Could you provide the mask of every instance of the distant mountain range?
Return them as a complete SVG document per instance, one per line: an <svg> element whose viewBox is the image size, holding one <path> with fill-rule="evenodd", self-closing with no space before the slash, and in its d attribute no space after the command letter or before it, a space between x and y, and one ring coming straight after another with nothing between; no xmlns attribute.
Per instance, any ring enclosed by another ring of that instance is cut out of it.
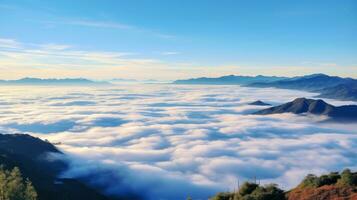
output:
<svg viewBox="0 0 357 200"><path fill-rule="evenodd" d="M0 85L107 85L111 83L106 82L102 82L92 81L87 79L79 78L69 79L71 78L61 79L49 79L31 78L21 78L23 79L13 80L0 80Z"/></svg>
<svg viewBox="0 0 357 200"><path fill-rule="evenodd" d="M282 80L270 82L269 83L263 82L257 82L249 84L248 86L261 87L272 87L288 89L296 89L310 91L315 91L330 87L333 87L342 84L346 84L354 82L357 82L357 80L350 78L343 78L336 76L330 76L323 74L311 74L313 75L299 76L300 77L287 78Z"/></svg>
<svg viewBox="0 0 357 200"><path fill-rule="evenodd" d="M299 77L289 78L282 80L270 82L269 83L263 82L258 82L249 84L246 86L253 87L272 87L286 89L293 89L319 93L318 97L357 101L357 80L350 78L343 78L335 76L330 76L323 74L315 74L311 75L303 76Z"/></svg>
<svg viewBox="0 0 357 200"><path fill-rule="evenodd" d="M324 115L329 117L334 120L353 121L357 121L357 105L334 106L327 103L322 100L318 99L318 100L302 98L298 98L290 102L281 105L272 107L255 112L254 114L264 115L273 114L288 113L301 114L305 114Z"/></svg>
<svg viewBox="0 0 357 200"><path fill-rule="evenodd" d="M140 80L132 79L127 79L117 78L113 78L115 79L107 80L111 83L116 84L120 84L124 83L124 84L128 83L132 84L131 83L135 84L138 83L140 84L141 83L148 84L153 83L151 84L160 83L167 83L167 81L161 81L153 79Z"/></svg>
<svg viewBox="0 0 357 200"><path fill-rule="evenodd" d="M330 76L323 74L314 74L310 75L302 76L290 78L285 77L265 76L257 76L253 77L245 76L232 76L234 75L220 77L216 78L201 78L182 80L178 80L172 83L177 84L207 84L224 85L228 85L235 84L250 87L270 87L286 89L291 89L300 90L319 93L317 97L357 101L357 80L350 78L343 78L336 76Z"/></svg>
<svg viewBox="0 0 357 200"><path fill-rule="evenodd" d="M202 84L223 85L237 85L248 84L256 82L270 82L275 81L282 80L286 79L286 77L268 76L264 76L260 75L256 76L242 76L228 75L230 76L225 76L214 78L206 78L208 77L197 78L182 80L177 80L172 83L177 84Z"/></svg>

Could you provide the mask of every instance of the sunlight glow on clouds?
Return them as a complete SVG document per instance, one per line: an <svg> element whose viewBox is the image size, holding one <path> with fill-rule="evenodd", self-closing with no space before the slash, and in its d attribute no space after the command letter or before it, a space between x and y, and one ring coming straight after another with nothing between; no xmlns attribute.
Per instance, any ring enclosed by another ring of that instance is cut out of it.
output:
<svg viewBox="0 0 357 200"><path fill-rule="evenodd" d="M137 79L141 80L150 79L154 79L166 81L185 78L206 76L213 77L232 74L243 75L254 75L261 74L282 76L303 75L308 73L325 72L335 74L338 66L328 67L318 64L314 67L305 63L301 66L256 66L230 65L202 65L198 63L194 63L174 61L167 61L166 58L171 58L182 54L181 52L171 51L156 52L156 58L149 57L133 52L99 51L92 51L84 50L72 45L51 43L45 44L22 43L18 41L11 39L0 38L0 70L8 72L0 74L0 79L17 79L25 77L54 78L74 78L109 79L116 78ZM354 76L349 71L354 70L354 66L347 66L340 72L347 76Z"/></svg>
<svg viewBox="0 0 357 200"><path fill-rule="evenodd" d="M69 155L65 158L69 161L72 167L62 176L81 178L111 194L139 193L148 199L184 199L188 196L198 199L205 199L216 192L231 189L238 179L242 181L257 178L263 183L276 182L288 188L297 184L303 176L309 173L322 173L341 169L347 167L357 170L357 140L355 124L343 124L320 123L324 118L313 116L299 116L287 114L264 116L248 114L263 107L248 105L248 103L259 99L276 105L301 96L310 97L314 94L304 92L284 90L243 88L238 86L186 86L164 85L125 85L121 86L88 88L82 87L63 88L35 87L0 87L0 131L4 133L13 133L17 132L28 133L55 142L62 142L58 147ZM345 102L326 100L336 105L347 103Z"/></svg>

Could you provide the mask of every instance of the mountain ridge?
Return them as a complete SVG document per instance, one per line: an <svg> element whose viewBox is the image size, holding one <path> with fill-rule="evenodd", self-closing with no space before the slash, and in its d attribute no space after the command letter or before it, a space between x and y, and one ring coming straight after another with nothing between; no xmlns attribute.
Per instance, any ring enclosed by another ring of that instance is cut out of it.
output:
<svg viewBox="0 0 357 200"><path fill-rule="evenodd" d="M244 76L230 75L226 75L228 76L215 77L217 78L204 77L188 79L177 80L172 83L177 84L213 84L228 85L232 85L247 84L259 81L266 82L280 80L287 78L288 77L268 76L259 75L255 76Z"/></svg>
<svg viewBox="0 0 357 200"><path fill-rule="evenodd" d="M19 79L15 80L0 80L0 85L110 85L110 83L101 81L93 81L88 79L82 78L71 78L57 79L53 78L49 79L33 78L29 77Z"/></svg>
<svg viewBox="0 0 357 200"><path fill-rule="evenodd" d="M191 84L214 85L239 85L247 87L265 88L270 87L284 89L289 89L306 91L310 92L319 93L316 97L337 99L342 100L357 101L357 79L350 78L346 78L335 76L331 76L320 73L293 77L265 76L260 75L256 76L238 76L232 75L213 78L209 78L205 77L182 80L177 80L172 83L175 84Z"/></svg>
<svg viewBox="0 0 357 200"><path fill-rule="evenodd" d="M313 99L301 98L297 98L294 100L281 105L275 106L255 112L254 114L262 115L277 114L285 113L304 114L324 115L329 117L334 120L353 121L357 121L357 105L353 105L335 106L331 105L320 99L315 100Z"/></svg>
<svg viewBox="0 0 357 200"><path fill-rule="evenodd" d="M352 78L343 78L336 76L331 76L324 74L312 74L312 75L290 78L283 80L275 81L267 83L268 82L258 82L245 85L248 87L257 87L262 88L271 87L285 89L303 90L304 91L319 93L316 97L330 98L335 99L346 100L357 101L357 80Z"/></svg>

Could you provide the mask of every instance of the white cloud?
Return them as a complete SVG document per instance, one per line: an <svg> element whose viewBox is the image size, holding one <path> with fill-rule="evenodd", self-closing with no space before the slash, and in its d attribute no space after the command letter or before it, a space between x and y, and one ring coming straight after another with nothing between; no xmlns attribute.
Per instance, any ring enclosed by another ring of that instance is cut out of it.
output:
<svg viewBox="0 0 357 200"><path fill-rule="evenodd" d="M168 52L161 52L162 55L176 55L180 54L180 52L170 51L166 51Z"/></svg>
<svg viewBox="0 0 357 200"><path fill-rule="evenodd" d="M112 194L141 193L148 199L184 199L188 196L198 199L204 199L218 191L232 189L238 179L242 181L256 178L263 183L276 182L288 188L295 185L308 173L320 173L342 169L346 167L357 169L357 140L355 124L343 125L328 123L318 123L323 119L315 116L298 116L290 114L264 116L247 114L262 107L246 105L258 99L275 104L286 102L301 96L310 97L315 95L311 93L274 89L255 89L232 86L136 85L129 85L92 88L0 87L0 132L27 132L53 142L62 142L58 147L67 154L72 168L62 176L82 178ZM328 100L336 104L345 103ZM91 104L77 102L93 102Z"/></svg>
<svg viewBox="0 0 357 200"><path fill-rule="evenodd" d="M131 29L135 28L129 25L113 22L94 21L92 20L70 20L72 21L62 22L64 23L72 25L87 26L92 27L107 28L124 29ZM53 23L57 23L59 22L55 22Z"/></svg>
<svg viewBox="0 0 357 200"><path fill-rule="evenodd" d="M19 48L21 47L21 43L20 43L13 39L1 38L0 39L0 48L11 48L9 49Z"/></svg>

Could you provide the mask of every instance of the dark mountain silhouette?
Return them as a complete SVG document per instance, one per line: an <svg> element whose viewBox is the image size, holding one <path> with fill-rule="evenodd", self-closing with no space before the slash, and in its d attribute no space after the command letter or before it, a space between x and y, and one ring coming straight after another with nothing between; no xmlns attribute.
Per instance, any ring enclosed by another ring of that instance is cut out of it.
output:
<svg viewBox="0 0 357 200"><path fill-rule="evenodd" d="M256 101L249 103L249 105L266 106L272 105L267 103L266 103L260 100L258 100Z"/></svg>
<svg viewBox="0 0 357 200"><path fill-rule="evenodd" d="M205 77L197 78L182 80L177 80L172 83L177 84L202 84L223 85L235 85L248 84L256 82L269 82L273 81L282 80L286 78L287 77L268 76L264 76L260 75L256 76L243 76L227 75L229 76L225 76L214 78L209 78Z"/></svg>
<svg viewBox="0 0 357 200"><path fill-rule="evenodd" d="M267 115L270 114L288 113L303 114L301 113L320 115L326 115L332 119L336 120L357 121L357 105L335 106L328 104L322 100L318 99L318 100L302 98L298 98L293 101L277 106L261 110L253 114Z"/></svg>
<svg viewBox="0 0 357 200"><path fill-rule="evenodd" d="M49 152L57 153L61 153L57 148L50 143L49 142L45 142L39 139L26 134L0 134L0 149L2 149L12 153L28 157L38 157L42 156L42 154Z"/></svg>
<svg viewBox="0 0 357 200"><path fill-rule="evenodd" d="M289 78L284 80L275 81L271 82L257 82L246 85L252 87L272 87L286 89L291 89L302 90L312 92L320 93L319 97L331 98L335 99L348 100L357 100L357 80L350 78L343 78L335 76L330 76L323 74L314 74L300 77Z"/></svg>
<svg viewBox="0 0 357 200"><path fill-rule="evenodd" d="M72 79L68 78L64 79L49 79L31 78L21 78L23 79L13 80L0 80L0 85L105 85L110 83L105 82L101 82L93 81L87 79L79 78Z"/></svg>
<svg viewBox="0 0 357 200"><path fill-rule="evenodd" d="M56 147L49 143L29 135L21 134L0 134L0 165L3 165L5 168L10 169L16 166L19 167L24 177L28 177L32 182L39 196L39 200L76 200L80 199L93 200L108 200L111 199L101 194L97 191L89 187L78 180L72 179L59 179L57 178L60 172L67 168L67 164L62 161L51 159L46 159L49 153L53 153L62 154Z"/></svg>

